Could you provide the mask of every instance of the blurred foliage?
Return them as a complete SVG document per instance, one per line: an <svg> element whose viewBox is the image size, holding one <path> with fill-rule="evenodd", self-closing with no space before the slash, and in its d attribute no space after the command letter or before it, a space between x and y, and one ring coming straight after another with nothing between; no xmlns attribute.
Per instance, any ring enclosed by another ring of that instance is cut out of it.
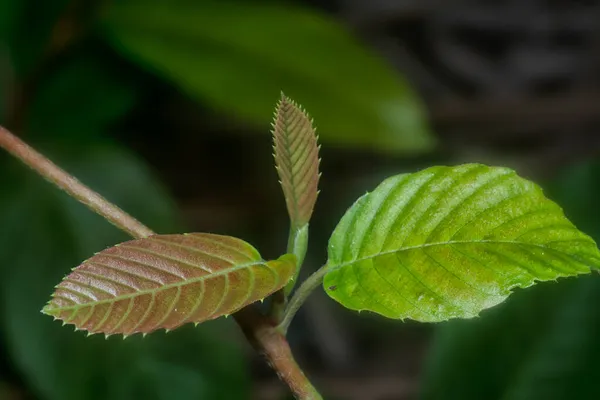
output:
<svg viewBox="0 0 600 400"><path fill-rule="evenodd" d="M78 134L83 135L100 134L105 131L109 124L126 114L135 104L137 96L137 84L116 73L102 58L90 51L77 51L62 67L50 72L44 80L40 83L35 97L30 104L26 118L24 130L28 132L36 132L54 136Z"/></svg>
<svg viewBox="0 0 600 400"><path fill-rule="evenodd" d="M439 327L423 385L423 399L451 399L556 400L569 398L584 399L600 399L600 372L595 363L600 354L600 344L596 338L600 328L600 277L595 274L575 279L561 279L556 283L545 283L516 293L505 303L482 314L480 319L451 321ZM547 185L550 196L563 206L567 215L585 232L600 240L600 215L593 213L600 193L600 162L588 162L565 170L561 176Z"/></svg>
<svg viewBox="0 0 600 400"><path fill-rule="evenodd" d="M131 0L114 3L104 21L104 27L115 47L143 66L171 80L195 97L220 109L234 111L240 116L264 125L273 108L274 102L282 90L305 107L316 120L323 140L344 145L358 145L387 151L415 152L429 149L434 143L426 127L423 109L408 84L382 60L362 46L339 24L319 13L290 5L241 1L197 1Z"/></svg>
<svg viewBox="0 0 600 400"><path fill-rule="evenodd" d="M5 46L12 65L12 72L21 78L34 73L41 59L51 51L52 37L61 16L67 9L69 0L59 0L47 2L38 2L34 0L2 0L0 7L0 45Z"/></svg>
<svg viewBox="0 0 600 400"><path fill-rule="evenodd" d="M177 389L179 399L213 398L218 399L243 398L247 388L247 378L240 352L225 341L218 340L214 325L197 329L186 327L167 336L158 334L143 339L139 336L124 341L117 336L107 340L100 336L86 338L84 334L64 327L39 313L40 306L46 302L53 287L69 270L94 253L110 245L127 239L126 235L12 160L3 164L3 170L10 172L1 176L2 196L0 200L0 240L1 292L4 309L2 327L5 339L3 354L8 354L33 391L42 399L171 399ZM129 153L115 146L96 142L83 144L61 142L61 149L68 149L68 155L59 150L48 152L70 171L125 209L132 210L135 215L160 231L173 231L176 220L171 202L140 162ZM237 384L223 387L224 382L233 382ZM224 327L220 327L218 335L223 335Z"/></svg>

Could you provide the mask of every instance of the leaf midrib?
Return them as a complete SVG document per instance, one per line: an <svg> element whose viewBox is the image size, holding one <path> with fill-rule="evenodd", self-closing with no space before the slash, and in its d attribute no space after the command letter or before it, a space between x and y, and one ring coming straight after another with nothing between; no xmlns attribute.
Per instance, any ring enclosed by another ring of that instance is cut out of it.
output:
<svg viewBox="0 0 600 400"><path fill-rule="evenodd" d="M398 249L381 252L368 256L359 258L330 267L330 272L359 262L369 260L381 256L413 250L431 247L442 246L456 244L510 244L522 246L529 246L539 248L550 251L555 251L571 258L573 257L569 254L561 251L557 249L540 244L525 242L505 240L465 240L461 241L450 241L430 243L406 247ZM569 241L568 239L563 242ZM559 240L554 242L560 242Z"/></svg>
<svg viewBox="0 0 600 400"><path fill-rule="evenodd" d="M199 277L164 285L155 289L148 289L134 292L112 298L81 304L76 304L72 306L64 307L44 308L44 313L49 313L53 311L66 311L74 309L79 309L85 307L90 307L108 303L112 303L148 294L154 294L158 292L176 287L181 287L186 285L208 280L223 275L227 275L238 270L246 268L251 268L255 266L263 265L272 270L272 267L264 260L242 264L228 269L224 269L218 272L204 275Z"/></svg>

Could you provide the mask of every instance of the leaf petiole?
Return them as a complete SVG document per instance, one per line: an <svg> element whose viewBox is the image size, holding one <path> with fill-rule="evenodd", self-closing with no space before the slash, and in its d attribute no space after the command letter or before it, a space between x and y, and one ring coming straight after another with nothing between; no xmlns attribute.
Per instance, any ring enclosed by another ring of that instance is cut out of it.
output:
<svg viewBox="0 0 600 400"><path fill-rule="evenodd" d="M297 264L296 271L293 277L284 289L286 298L292 291L296 283L297 278L301 268L307 251L309 230L309 225L308 223L299 228L291 227L289 237L287 251L288 254L294 254L296 257L296 262Z"/></svg>
<svg viewBox="0 0 600 400"><path fill-rule="evenodd" d="M281 322L276 328L285 335L295 315L300 308L313 291L322 283L325 275L328 271L328 265L324 265L311 275L301 284L292 297L287 306L283 314Z"/></svg>
<svg viewBox="0 0 600 400"><path fill-rule="evenodd" d="M294 287L307 251L308 235L308 224L304 224L302 227L298 228L291 226L288 240L287 253L295 255L296 259L296 267L295 272L286 286L273 294L271 298L272 300L271 307L269 314L273 320L277 323L281 322L284 311L287 305L287 299Z"/></svg>

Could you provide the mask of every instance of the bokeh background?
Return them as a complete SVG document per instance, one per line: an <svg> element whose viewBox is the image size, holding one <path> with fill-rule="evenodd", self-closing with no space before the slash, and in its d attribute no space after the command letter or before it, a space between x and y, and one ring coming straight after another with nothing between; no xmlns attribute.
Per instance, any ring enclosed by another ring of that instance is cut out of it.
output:
<svg viewBox="0 0 600 400"><path fill-rule="evenodd" d="M322 142L322 190L313 220L305 276L325 260L327 237L352 201L388 176L437 164L476 162L507 166L540 183L582 230L600 240L600 0L236 0L0 0L0 122L49 156L80 179L159 232L202 231L229 234L252 242L266 258L278 256L286 245L287 217L272 163L269 128L273 108L281 90L305 106L315 119ZM130 339L90 337L63 327L39 313L54 287L71 268L94 253L127 237L6 155L0 153L0 400L288 399L285 387L248 347L231 319ZM386 320L373 315L351 313L319 292L314 294L291 326L290 341L301 365L328 399L368 400L439 399L475 400L600 399L600 278L595 275L520 290L504 304L482 313L481 318L432 325Z"/></svg>

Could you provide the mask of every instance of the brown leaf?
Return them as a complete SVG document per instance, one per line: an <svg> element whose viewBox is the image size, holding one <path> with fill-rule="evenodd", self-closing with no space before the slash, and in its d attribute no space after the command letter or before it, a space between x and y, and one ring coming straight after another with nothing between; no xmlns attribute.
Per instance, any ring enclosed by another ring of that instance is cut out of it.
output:
<svg viewBox="0 0 600 400"><path fill-rule="evenodd" d="M90 333L120 334L148 333L162 328L170 330L189 322L197 323L230 314L269 295L284 286L295 271L295 258L292 254L283 256L278 260L265 262L254 248L246 242L232 237L211 234L195 233L194 234L156 235L147 238L125 242L98 253L74 269L56 288L51 300L42 312Z"/></svg>

